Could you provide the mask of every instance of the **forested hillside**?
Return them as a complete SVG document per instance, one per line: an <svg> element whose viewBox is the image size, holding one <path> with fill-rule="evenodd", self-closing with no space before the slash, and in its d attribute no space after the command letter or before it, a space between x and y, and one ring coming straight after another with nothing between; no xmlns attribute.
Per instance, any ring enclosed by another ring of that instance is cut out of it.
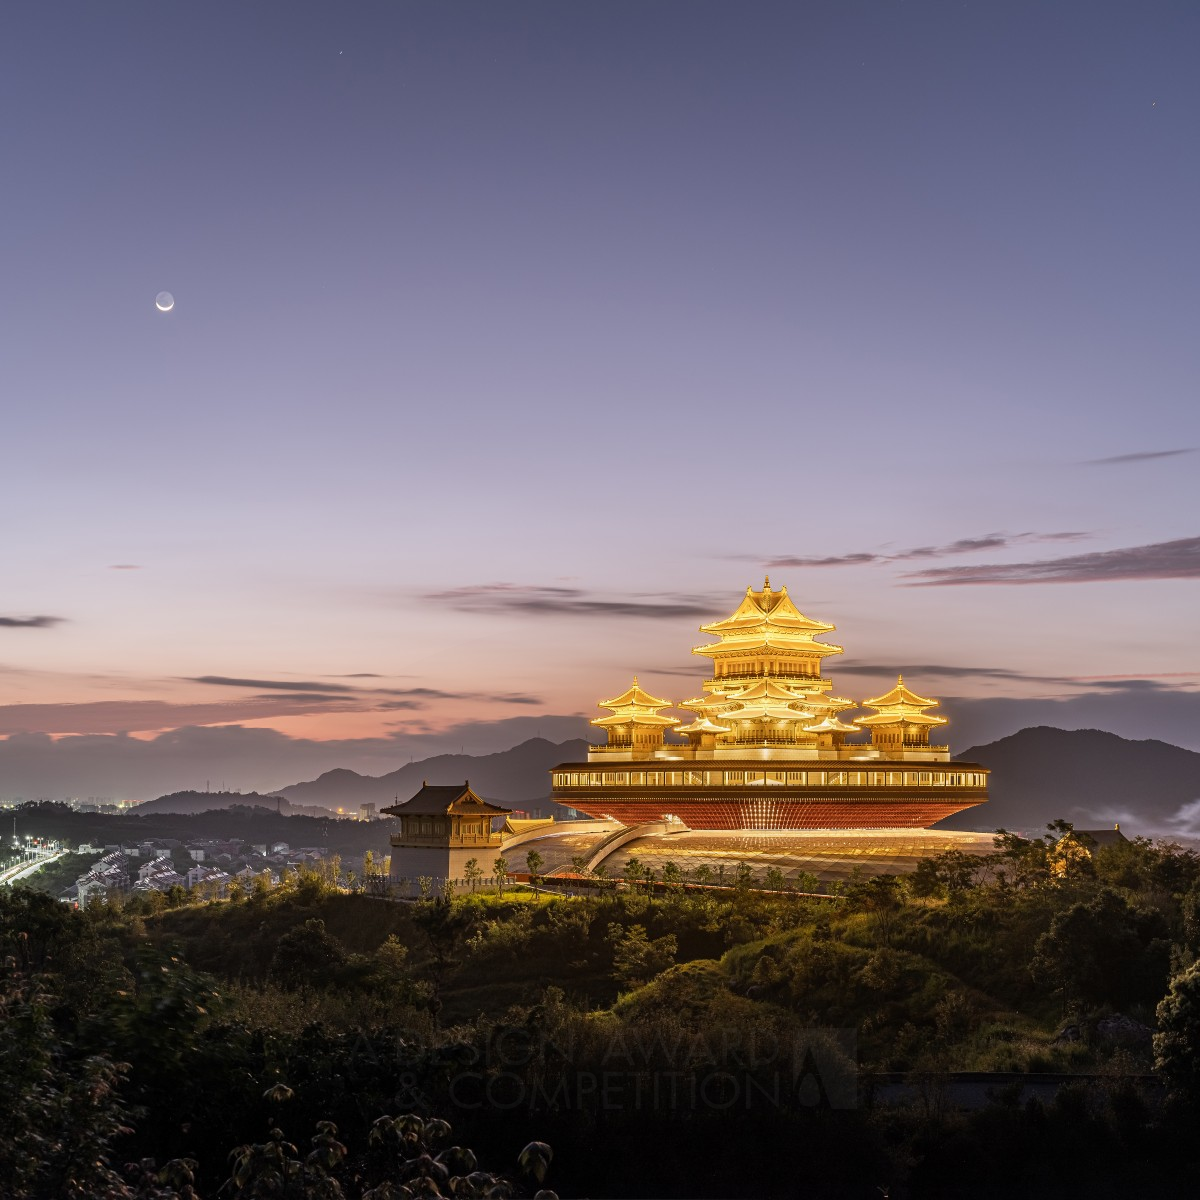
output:
<svg viewBox="0 0 1200 1200"><path fill-rule="evenodd" d="M498 1186L530 1196L547 1183L562 1195L859 1197L883 1185L893 1197L1183 1194L1198 1165L1191 1130L1200 1093L1200 861L1193 852L1138 841L1097 848L1076 837L1003 840L983 864L950 851L907 877L856 881L834 898L666 884L623 890L601 879L581 897L534 897L528 890L404 904L335 890L314 873L225 902L151 896L76 913L26 890L0 897L0 952L5 955L0 1085L19 1102L0 1122L0 1173L31 1181L13 1196L58 1195L45 1189L75 1171L89 1196L186 1196L185 1172L201 1195L261 1196L266 1163L293 1161L294 1195L360 1197L389 1181L467 1197ZM964 1071L999 1081L963 1111L939 1096ZM1024 1095L1015 1080L1067 1074L1080 1082ZM923 1102L901 1108L886 1097L903 1080Z"/></svg>

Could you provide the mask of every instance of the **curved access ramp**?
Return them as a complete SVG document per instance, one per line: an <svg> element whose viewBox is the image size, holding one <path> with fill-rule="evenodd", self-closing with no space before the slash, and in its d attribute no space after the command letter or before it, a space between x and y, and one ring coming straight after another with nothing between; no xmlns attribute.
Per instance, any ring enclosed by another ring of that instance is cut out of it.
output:
<svg viewBox="0 0 1200 1200"><path fill-rule="evenodd" d="M649 836L661 836L689 832L688 827L680 822L655 821L632 826L622 826L615 830L598 845L593 851L587 865L588 871L592 871L610 855L632 841Z"/></svg>
<svg viewBox="0 0 1200 1200"><path fill-rule="evenodd" d="M607 837L613 832L620 832L624 827L615 821L591 820L581 821L556 821L533 827L504 839L500 847L500 852L507 855L509 851L531 843L557 838L599 833Z"/></svg>

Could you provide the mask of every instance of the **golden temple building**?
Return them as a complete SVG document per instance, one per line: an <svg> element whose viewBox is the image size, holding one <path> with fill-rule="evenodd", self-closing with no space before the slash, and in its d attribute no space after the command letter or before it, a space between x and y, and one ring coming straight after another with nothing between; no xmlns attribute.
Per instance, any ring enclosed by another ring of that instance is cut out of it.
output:
<svg viewBox="0 0 1200 1200"><path fill-rule="evenodd" d="M986 800L987 770L980 765L951 761L949 746L931 743L930 732L948 723L945 717L927 712L939 703L915 693L900 678L891 690L862 704L873 713L854 717L855 701L833 694L833 682L823 674L825 660L842 652L842 647L817 640L836 627L803 615L783 588L773 591L768 578L759 592L750 587L732 616L700 627L715 640L693 648L693 653L711 660L712 672L699 694L677 704L690 721L663 714L672 704L645 691L637 681L615 698L599 703L608 712L591 723L607 732L607 744L592 747L586 763L564 763L553 769L553 799L593 817L615 819L627 825L673 820L693 829L833 829L922 828Z"/></svg>

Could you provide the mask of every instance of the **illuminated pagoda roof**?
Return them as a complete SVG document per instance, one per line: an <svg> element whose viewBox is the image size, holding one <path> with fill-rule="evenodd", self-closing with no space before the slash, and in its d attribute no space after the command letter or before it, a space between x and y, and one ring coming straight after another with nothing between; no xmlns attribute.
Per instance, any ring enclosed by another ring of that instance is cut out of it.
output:
<svg viewBox="0 0 1200 1200"><path fill-rule="evenodd" d="M761 679L740 690L726 694L722 699L724 703L737 706L721 714L722 720L812 720L815 714L800 707L807 703L808 695L782 686L768 679Z"/></svg>
<svg viewBox="0 0 1200 1200"><path fill-rule="evenodd" d="M834 625L812 620L799 611L789 597L786 586L778 591L772 591L767 577L761 591L754 591L751 585L747 587L746 594L736 611L728 618L702 626L700 631L720 636L775 626L786 630L806 632L811 635L834 631Z"/></svg>
<svg viewBox="0 0 1200 1200"><path fill-rule="evenodd" d="M750 701L735 710L721 715L723 720L770 720L789 721L812 720L816 714L780 703L764 699L756 701Z"/></svg>
<svg viewBox="0 0 1200 1200"><path fill-rule="evenodd" d="M938 700L923 697L917 694L904 684L902 675L898 675L897 684L890 690L879 697L865 700L864 705L877 708L894 705L911 705L920 708L932 707L940 704Z"/></svg>
<svg viewBox="0 0 1200 1200"><path fill-rule="evenodd" d="M837 712L855 708L856 702L844 697L826 696L815 693L803 695L803 702L806 707L811 707L822 711Z"/></svg>
<svg viewBox="0 0 1200 1200"><path fill-rule="evenodd" d="M729 727L715 723L706 716L699 716L689 724L679 726L676 732L685 734L694 733L726 733L730 731Z"/></svg>
<svg viewBox="0 0 1200 1200"><path fill-rule="evenodd" d="M701 626L701 631L718 637L720 641L693 648L693 653L713 657L756 647L784 650L801 650L806 654L823 656L840 653L842 648L813 641L817 635L834 631L834 625L811 619L798 610L788 595L786 586L778 591L772 590L767 578L760 592L750 587L736 611L726 619Z"/></svg>
<svg viewBox="0 0 1200 1200"><path fill-rule="evenodd" d="M642 851L640 828L669 828L672 848L697 831L771 833L767 855L776 855L774 835L788 831L820 832L927 828L987 799L987 768L952 760L950 745L935 744L930 732L948 723L935 699L920 695L898 678L886 693L864 702L868 716L857 718L858 703L834 693L835 682L825 674L826 656L840 654L842 648L816 640L835 627L802 614L783 589L773 590L767 578L760 589L746 588L730 617L700 626L713 642L693 649L711 670L690 699L675 702L680 720L666 714L673 705L641 688L637 678L620 694L600 702L601 713L591 723L604 729L605 744L588 744L585 761L561 763L552 769L553 799L589 816L625 826ZM595 837L611 836L607 825Z"/></svg>
<svg viewBox="0 0 1200 1200"><path fill-rule="evenodd" d="M732 701L745 702L767 700L775 700L794 701L801 698L801 693L774 682L769 679L761 679L735 692L727 693L725 699ZM806 701L808 696L803 696Z"/></svg>
<svg viewBox="0 0 1200 1200"><path fill-rule="evenodd" d="M933 726L947 724L947 717L923 713L924 709L937 706L940 701L920 696L904 685L902 676L898 676L897 684L886 693L878 697L864 701L864 707L874 708L878 710L875 714L857 719L860 725L870 726L902 723Z"/></svg>
<svg viewBox="0 0 1200 1200"><path fill-rule="evenodd" d="M679 719L660 715L659 710L672 706L670 701L655 697L641 688L635 675L632 685L617 697L599 702L598 707L613 710L611 715L592 719L591 724L598 726L614 726L634 724L656 726L673 726L679 724Z"/></svg>
<svg viewBox="0 0 1200 1200"><path fill-rule="evenodd" d="M839 733L860 732L858 724L847 724L840 721L835 714L830 713L819 722L813 725L805 726L805 732L816 734L841 732Z"/></svg>
<svg viewBox="0 0 1200 1200"><path fill-rule="evenodd" d="M670 701L655 697L646 691L640 686L637 676L633 676L632 686L615 698L598 702L598 707L616 710L630 708L645 708L653 711L671 706Z"/></svg>

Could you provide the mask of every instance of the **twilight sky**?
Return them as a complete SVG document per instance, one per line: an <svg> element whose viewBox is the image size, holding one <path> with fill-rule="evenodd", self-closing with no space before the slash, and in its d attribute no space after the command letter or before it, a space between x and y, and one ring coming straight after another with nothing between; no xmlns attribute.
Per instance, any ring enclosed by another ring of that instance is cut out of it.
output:
<svg viewBox="0 0 1200 1200"><path fill-rule="evenodd" d="M533 733L567 737L633 674L669 699L695 694L706 663L687 652L766 570L848 651L829 665L841 693L862 700L901 668L918 689L944 698L958 748L1035 723L1097 726L1200 748L1200 337L1199 7L1185 3L546 2L100 4L75 2L0 7L0 438L0 794L149 794L204 781L271 788L338 764L378 773L436 749L497 750Z"/></svg>

